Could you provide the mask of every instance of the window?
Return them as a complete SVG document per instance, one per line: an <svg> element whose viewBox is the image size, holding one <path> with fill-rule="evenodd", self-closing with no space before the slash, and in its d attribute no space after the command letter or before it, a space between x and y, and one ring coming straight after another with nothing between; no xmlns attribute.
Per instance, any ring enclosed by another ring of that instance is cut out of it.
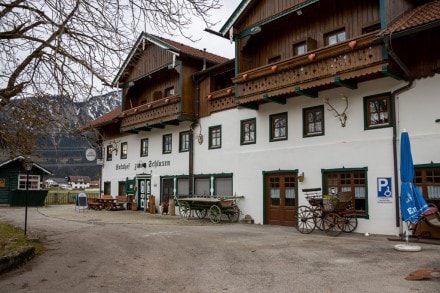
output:
<svg viewBox="0 0 440 293"><path fill-rule="evenodd" d="M180 133L179 148L180 153L181 152L185 152L189 151L190 147L190 133L189 131L185 131Z"/></svg>
<svg viewBox="0 0 440 293"><path fill-rule="evenodd" d="M108 145L107 147L106 158L107 161L112 161L113 146L112 145Z"/></svg>
<svg viewBox="0 0 440 293"><path fill-rule="evenodd" d="M270 116L270 141L274 141L285 140L287 139L287 113L282 113L278 114L275 114Z"/></svg>
<svg viewBox="0 0 440 293"><path fill-rule="evenodd" d="M427 166L415 166L415 170L414 183L419 189L423 195L427 203L432 203L439 207L440 207L440 164L434 164Z"/></svg>
<svg viewBox="0 0 440 293"><path fill-rule="evenodd" d="M18 189L21 190L26 190L26 182L28 182L28 190L38 190L40 185L40 176L38 175L29 175L27 178L27 174L20 174L19 176Z"/></svg>
<svg viewBox="0 0 440 293"><path fill-rule="evenodd" d="M384 127L388 127L392 126L391 111L391 101L390 96L387 92L387 94L376 95L374 96L364 97L364 109L365 129L371 129Z"/></svg>
<svg viewBox="0 0 440 293"><path fill-rule="evenodd" d="M214 174L210 176L197 175L194 181L194 195L212 195L220 197L233 196L233 183L232 174Z"/></svg>
<svg viewBox="0 0 440 293"><path fill-rule="evenodd" d="M357 215L362 216L367 216L367 204L368 200L367 191L367 168L358 169L350 171L344 170L327 170L323 171L324 177L324 185L323 194L332 194L333 192L338 193L342 192L346 193L350 193L352 196L352 204L354 203Z"/></svg>
<svg viewBox="0 0 440 293"><path fill-rule="evenodd" d="M174 87L168 87L170 88L166 88L165 91L165 97L172 96L175 94Z"/></svg>
<svg viewBox="0 0 440 293"><path fill-rule="evenodd" d="M346 40L346 34L344 29L336 31L334 31L329 33L325 35L325 45L333 45L342 42Z"/></svg>
<svg viewBox="0 0 440 293"><path fill-rule="evenodd" d="M241 123L241 145L250 144L255 144L256 142L256 119L254 118L252 119L242 120Z"/></svg>
<svg viewBox="0 0 440 293"><path fill-rule="evenodd" d="M279 55L277 56L275 56L268 59L268 64L274 63L279 61L281 60L281 56Z"/></svg>
<svg viewBox="0 0 440 293"><path fill-rule="evenodd" d="M203 177L201 178L195 178L194 183L194 194L197 195L211 195L210 190L210 178L208 177Z"/></svg>
<svg viewBox="0 0 440 293"><path fill-rule="evenodd" d="M379 23L375 23L375 24L362 28L362 34L365 34L373 32L378 31L381 29L381 24Z"/></svg>
<svg viewBox="0 0 440 293"><path fill-rule="evenodd" d="M209 149L221 148L221 126L214 126L209 128Z"/></svg>
<svg viewBox="0 0 440 293"><path fill-rule="evenodd" d="M324 133L324 108L323 106L319 106L317 107L307 108L303 109L303 134L305 137L310 136L323 135Z"/></svg>
<svg viewBox="0 0 440 293"><path fill-rule="evenodd" d="M121 150L120 157L121 159L125 159L127 158L128 150L128 146L127 142L123 142L122 144L121 142Z"/></svg>
<svg viewBox="0 0 440 293"><path fill-rule="evenodd" d="M304 54L307 52L307 46L306 42L302 42L297 44L296 44L293 46L294 56L296 56Z"/></svg>
<svg viewBox="0 0 440 293"><path fill-rule="evenodd" d="M141 146L140 152L140 156L144 157L147 156L148 156L149 140L148 138L144 138L146 139L141 139L141 141L140 148Z"/></svg>
<svg viewBox="0 0 440 293"><path fill-rule="evenodd" d="M171 153L172 151L172 134L166 134L168 135L163 135L163 154Z"/></svg>

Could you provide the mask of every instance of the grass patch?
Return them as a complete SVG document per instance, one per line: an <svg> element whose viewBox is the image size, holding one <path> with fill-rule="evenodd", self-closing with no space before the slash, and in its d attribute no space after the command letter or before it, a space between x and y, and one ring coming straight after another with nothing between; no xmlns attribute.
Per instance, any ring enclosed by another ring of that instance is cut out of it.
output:
<svg viewBox="0 0 440 293"><path fill-rule="evenodd" d="M0 223L0 257L1 257L21 247L27 246L31 246L35 247L36 254L40 254L43 250L42 244L37 240L33 239L29 239L24 235L24 231L21 229L10 225L5 223Z"/></svg>

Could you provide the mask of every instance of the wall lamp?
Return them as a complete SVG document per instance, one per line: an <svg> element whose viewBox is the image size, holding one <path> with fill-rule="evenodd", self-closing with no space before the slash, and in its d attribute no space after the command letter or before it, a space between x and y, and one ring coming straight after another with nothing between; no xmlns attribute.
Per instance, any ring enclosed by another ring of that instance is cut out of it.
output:
<svg viewBox="0 0 440 293"><path fill-rule="evenodd" d="M299 182L303 182L304 180L304 172L303 172L299 174L298 175L298 180Z"/></svg>

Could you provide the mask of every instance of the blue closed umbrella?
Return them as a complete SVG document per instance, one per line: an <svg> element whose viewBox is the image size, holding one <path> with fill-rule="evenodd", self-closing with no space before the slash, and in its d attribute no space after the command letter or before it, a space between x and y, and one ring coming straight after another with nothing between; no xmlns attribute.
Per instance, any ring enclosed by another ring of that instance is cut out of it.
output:
<svg viewBox="0 0 440 293"><path fill-rule="evenodd" d="M420 220L424 213L428 208L427 204L418 188L413 184L414 176L414 168L409 137L408 133L405 130L401 135L400 171L401 181L401 192L400 196L401 214L403 221L410 222L415 224Z"/></svg>

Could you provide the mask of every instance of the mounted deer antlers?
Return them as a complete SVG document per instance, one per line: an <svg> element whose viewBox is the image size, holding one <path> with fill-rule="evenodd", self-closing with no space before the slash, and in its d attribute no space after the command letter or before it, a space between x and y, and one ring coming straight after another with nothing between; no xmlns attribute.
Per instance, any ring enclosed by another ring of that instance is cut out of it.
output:
<svg viewBox="0 0 440 293"><path fill-rule="evenodd" d="M336 113L335 117L338 117L341 123L341 127L345 127L347 118L346 111L348 108L348 97L344 95L343 95L342 99L345 100L346 104L345 108L342 113L339 113L329 102L329 98L325 98L323 99L324 103L328 105L331 108L326 108L330 111L334 111Z"/></svg>

